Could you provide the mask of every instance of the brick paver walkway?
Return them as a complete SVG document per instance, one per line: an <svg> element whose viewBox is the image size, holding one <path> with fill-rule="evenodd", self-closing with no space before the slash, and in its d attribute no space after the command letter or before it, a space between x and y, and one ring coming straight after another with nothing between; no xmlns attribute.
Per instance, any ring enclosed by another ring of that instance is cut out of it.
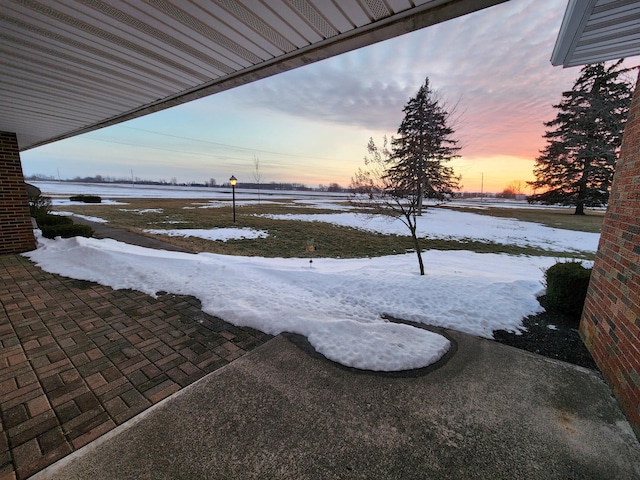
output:
<svg viewBox="0 0 640 480"><path fill-rule="evenodd" d="M108 287L46 273L20 255L0 255L0 410L1 418L0 443L0 479L24 479L100 436L161 400L268 340L270 336L248 328L239 328L202 312L198 299L164 294L156 299L134 290L115 291Z"/></svg>

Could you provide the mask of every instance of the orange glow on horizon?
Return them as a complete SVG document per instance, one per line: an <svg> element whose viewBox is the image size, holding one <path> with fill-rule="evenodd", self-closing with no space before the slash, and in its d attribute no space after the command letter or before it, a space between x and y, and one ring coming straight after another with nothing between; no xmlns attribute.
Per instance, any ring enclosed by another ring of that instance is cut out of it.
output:
<svg viewBox="0 0 640 480"><path fill-rule="evenodd" d="M534 160L517 156L505 155L483 157L463 157L452 161L451 164L456 174L462 175L461 192L478 193L500 193L513 182L521 182L522 193L529 195L533 193L532 188L525 183L535 179L533 172ZM301 172L296 168L289 168L282 172L267 175L266 182L299 183L316 189L320 184L326 186L336 182L339 186L347 188L355 171L347 171L351 167L345 165L343 169L333 168L324 175L320 175L315 171Z"/></svg>
<svg viewBox="0 0 640 480"><path fill-rule="evenodd" d="M501 193L511 182L522 182L522 193L529 194L533 193L532 188L525 183L536 179L533 174L534 159L504 155L478 158L468 158L460 159L454 162L462 165L454 165L454 170L462 176L462 192L476 192Z"/></svg>

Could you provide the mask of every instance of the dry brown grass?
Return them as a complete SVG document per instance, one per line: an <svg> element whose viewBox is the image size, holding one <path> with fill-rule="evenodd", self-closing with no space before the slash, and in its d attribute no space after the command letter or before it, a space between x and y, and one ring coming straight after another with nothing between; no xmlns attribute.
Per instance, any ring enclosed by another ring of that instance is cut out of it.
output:
<svg viewBox="0 0 640 480"><path fill-rule="evenodd" d="M406 235L386 235L320 222L307 222L296 220L275 220L261 216L265 214L310 213L335 213L334 210L312 206L302 206L286 200L274 202L237 206L237 223L232 222L232 208L230 204L213 208L202 208L209 206L209 202L202 200L172 199L126 199L126 205L66 205L57 209L109 220L109 225L150 236L156 236L142 231L146 229L206 229L230 227L244 227L268 232L268 238L214 241L193 237L179 237L159 236L165 241L196 251L235 255L274 257L298 257L317 256L337 258L357 258L381 256L407 252L414 248L410 236ZM543 210L490 208L483 210L456 208L456 210L541 223L550 226L585 231L598 231L603 217L598 215L577 218L566 213ZM534 247L523 247L486 242L457 240L422 239L423 249L451 250L469 250L481 253L499 253L565 257L593 258L591 254L578 255L574 252L549 251ZM140 214L133 210L157 209L162 211ZM307 245L311 239L316 249L312 254L307 251Z"/></svg>

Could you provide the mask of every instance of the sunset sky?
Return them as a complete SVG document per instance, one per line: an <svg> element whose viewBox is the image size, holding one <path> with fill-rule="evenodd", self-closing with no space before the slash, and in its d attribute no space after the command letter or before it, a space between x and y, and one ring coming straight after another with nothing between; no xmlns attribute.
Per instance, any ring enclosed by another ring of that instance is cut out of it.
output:
<svg viewBox="0 0 640 480"><path fill-rule="evenodd" d="M543 146L544 122L556 116L552 105L559 102L562 91L570 89L580 70L552 67L549 60L566 5L567 0L515 0L476 13L158 113L21 153L25 175L42 174L65 178L100 175L130 177L132 169L135 177L155 180L176 178L180 182L215 180L223 184L234 174L240 183L252 180L253 157L259 157L263 182L293 181L313 186L332 183L348 186L353 173L361 166L369 137L380 143L384 135L395 135L403 115L401 110L428 76L431 84L449 105L458 104L456 118L457 137L462 144L461 158L452 163L466 191L480 191L483 178L483 191L501 191L513 180L532 180L533 160Z"/></svg>

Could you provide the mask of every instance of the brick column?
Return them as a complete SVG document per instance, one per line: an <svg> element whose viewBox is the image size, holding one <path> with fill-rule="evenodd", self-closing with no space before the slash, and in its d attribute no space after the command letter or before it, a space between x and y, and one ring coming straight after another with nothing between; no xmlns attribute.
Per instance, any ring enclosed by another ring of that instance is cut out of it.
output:
<svg viewBox="0 0 640 480"><path fill-rule="evenodd" d="M15 133L0 132L0 254L12 254L26 252L35 248L35 240L31 221L27 195L20 158L17 139Z"/></svg>
<svg viewBox="0 0 640 480"><path fill-rule="evenodd" d="M616 168L609 205L603 224L601 237L581 322L580 331L586 345L613 391L636 434L640 439L640 77L632 102L624 134L620 156Z"/></svg>

